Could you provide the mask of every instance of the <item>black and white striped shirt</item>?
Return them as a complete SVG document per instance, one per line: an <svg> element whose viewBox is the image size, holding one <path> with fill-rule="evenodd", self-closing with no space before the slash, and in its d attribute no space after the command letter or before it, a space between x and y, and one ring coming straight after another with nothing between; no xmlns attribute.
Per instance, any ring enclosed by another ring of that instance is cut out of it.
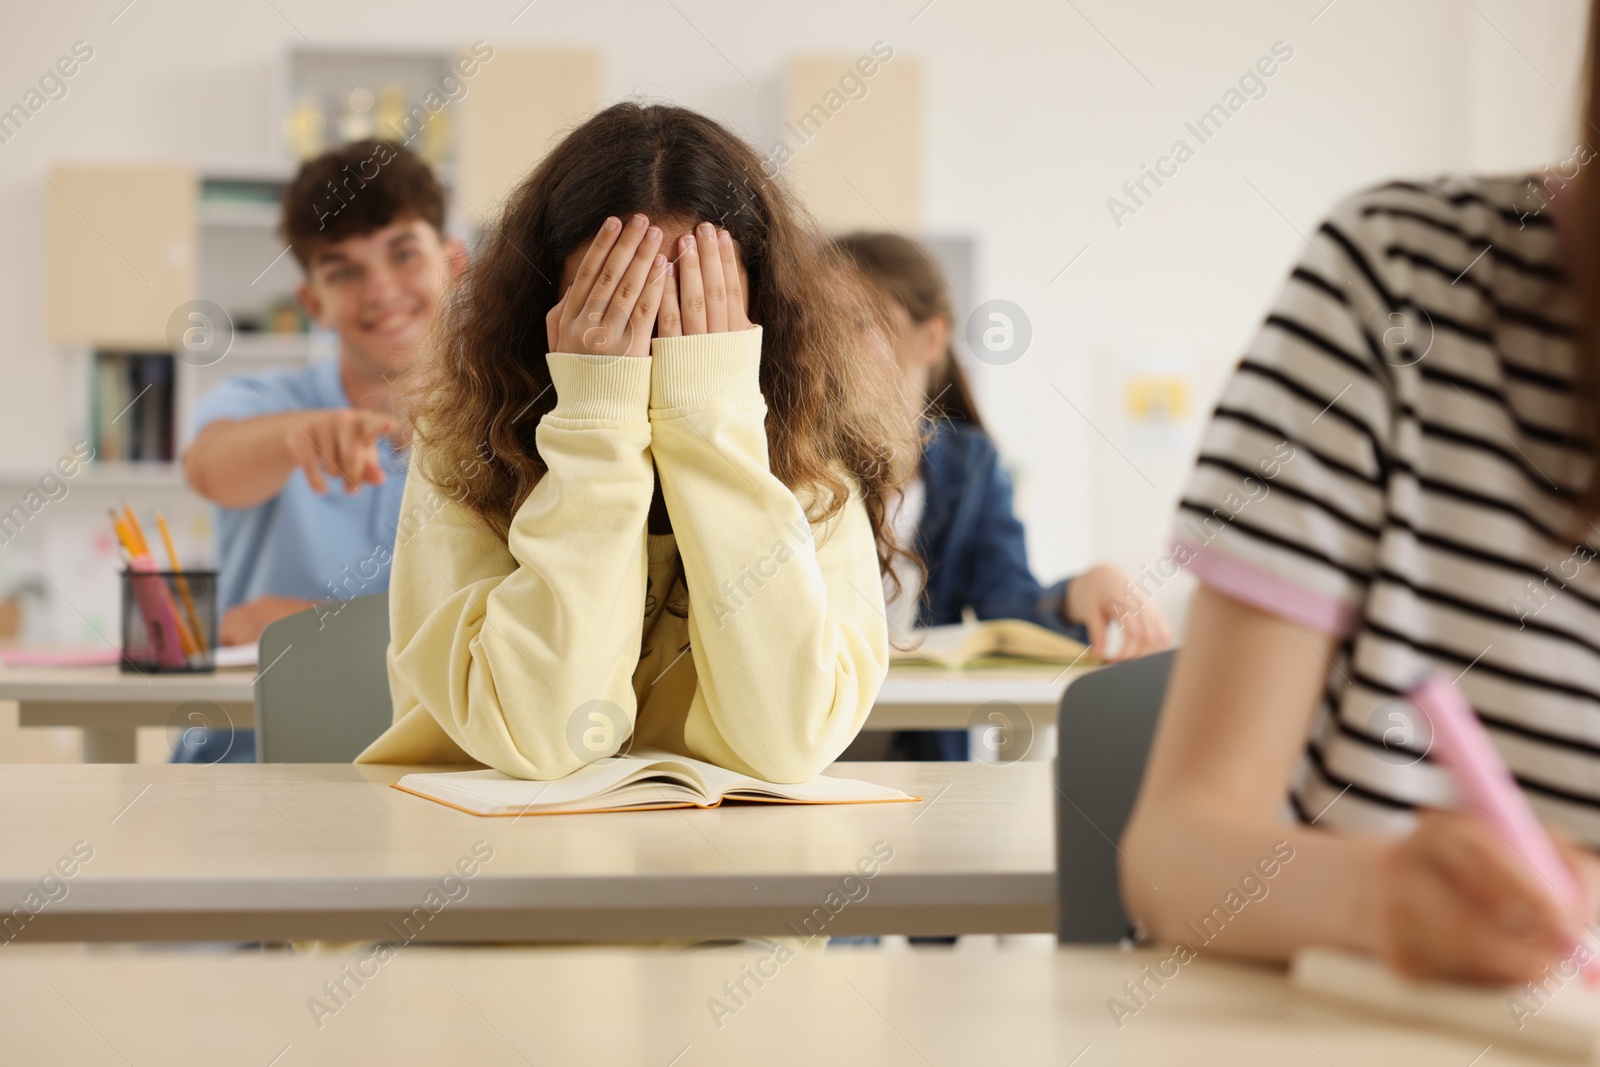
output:
<svg viewBox="0 0 1600 1067"><path fill-rule="evenodd" d="M1341 636L1290 801L1301 819L1344 829L1403 833L1417 804L1450 806L1453 794L1439 769L1422 756L1430 741L1423 718L1401 697L1430 667L1459 677L1460 685L1543 820L1600 844L1600 532L1576 508L1590 465L1590 445L1576 398L1575 297L1566 279L1547 195L1535 178L1454 178L1384 184L1345 200L1319 228L1221 397L1178 514L1174 555L1208 585L1307 627Z"/></svg>

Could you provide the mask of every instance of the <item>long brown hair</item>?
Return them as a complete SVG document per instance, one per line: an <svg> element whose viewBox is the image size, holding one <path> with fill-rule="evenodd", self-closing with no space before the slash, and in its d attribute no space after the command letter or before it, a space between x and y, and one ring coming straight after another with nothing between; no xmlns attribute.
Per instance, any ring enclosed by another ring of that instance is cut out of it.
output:
<svg viewBox="0 0 1600 1067"><path fill-rule="evenodd" d="M809 503L809 519L822 522L846 505L852 479L864 498L884 572L901 551L886 516L888 498L915 469L918 454L911 428L902 417L904 388L869 331L880 328L880 314L851 266L822 236L781 184L763 176L761 158L737 136L707 117L677 107L623 103L603 110L562 139L512 194L445 311L438 354L413 402L419 471L504 536L514 513L546 471L534 438L538 422L555 404L547 362L546 315L559 299L558 285L569 254L587 247L606 217L643 213L655 221L712 222L731 231L749 276L749 319L764 328L759 383L770 413L766 425L772 472Z"/></svg>
<svg viewBox="0 0 1600 1067"><path fill-rule="evenodd" d="M894 233L857 232L836 239L836 245L853 259L860 270L880 289L904 308L913 322L919 325L939 316L954 323L947 283L923 245ZM952 348L947 345L943 358L929 377L926 413L932 417L963 421L983 429L973 390Z"/></svg>

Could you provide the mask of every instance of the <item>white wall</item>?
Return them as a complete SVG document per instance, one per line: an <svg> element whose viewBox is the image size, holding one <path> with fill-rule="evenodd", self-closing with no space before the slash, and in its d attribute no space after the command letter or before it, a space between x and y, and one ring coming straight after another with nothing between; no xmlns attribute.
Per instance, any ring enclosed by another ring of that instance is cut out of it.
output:
<svg viewBox="0 0 1600 1067"><path fill-rule="evenodd" d="M297 0L222 5L192 0L142 0L116 17L125 0L85 5L33 5L12 14L0 42L0 105L7 105L78 38L90 42L96 57L0 152L0 467L43 467L63 449L71 383L42 337L43 173L54 160L190 160L202 166L250 166L278 157L275 100L284 50L301 44L433 48L474 40L602 48L610 95L667 99L710 112L764 143L777 139L782 62L794 52L861 53L879 38L925 62L927 81L926 231L974 233L980 240L979 298L1006 298L1025 308L1035 330L1032 351L1008 368L979 368L988 417L1022 478L1037 570L1048 577L1105 555L1133 569L1160 556L1195 428L1307 232L1341 193L1387 176L1479 167L1520 168L1555 158L1569 140L1584 5L1574 0L1414 0L1293 0L1003 2L810 0L802 5L709 0L561 3L518 0L443 3ZM1270 82L1135 215L1114 226L1105 200L1155 158L1258 57L1281 38L1295 51ZM1198 414L1165 445L1128 439L1115 403L1124 368L1153 362L1193 376ZM1051 279L1086 245L1082 257L1052 285Z"/></svg>

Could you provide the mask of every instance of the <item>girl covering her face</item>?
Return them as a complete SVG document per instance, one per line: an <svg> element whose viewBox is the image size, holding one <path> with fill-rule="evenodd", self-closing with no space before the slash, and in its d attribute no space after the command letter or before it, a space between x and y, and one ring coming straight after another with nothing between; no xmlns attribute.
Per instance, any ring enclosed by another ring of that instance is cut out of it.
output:
<svg viewBox="0 0 1600 1067"><path fill-rule="evenodd" d="M440 360L416 409L417 443L391 578L390 671L396 722L361 758L381 762L477 761L526 778L555 778L632 745L666 749L775 781L804 780L832 761L860 729L888 665L881 572L899 551L886 519L886 503L917 455L897 377L865 335L882 319L835 251L815 234L783 190L761 177L759 156L717 123L681 108L620 104L598 114L562 141L513 194L449 312Z"/></svg>

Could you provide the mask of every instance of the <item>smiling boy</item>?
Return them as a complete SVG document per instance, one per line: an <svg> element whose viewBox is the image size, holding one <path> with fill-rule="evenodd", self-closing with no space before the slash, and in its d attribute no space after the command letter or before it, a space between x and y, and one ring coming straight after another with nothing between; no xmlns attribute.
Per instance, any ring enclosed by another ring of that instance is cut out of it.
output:
<svg viewBox="0 0 1600 1067"><path fill-rule="evenodd" d="M183 460L187 484L218 507L220 637L224 644L254 643L269 623L333 598L349 570L393 543L406 471L398 450L410 433L398 413L401 381L423 358L433 322L448 285L465 266L466 252L460 241L444 237L444 200L439 183L426 164L398 143L368 140L343 146L305 163L284 194L280 231L305 273L296 295L311 317L339 335L339 357L295 371L232 378L207 395L197 407L194 440ZM387 589L388 574L365 581L364 593Z"/></svg>

